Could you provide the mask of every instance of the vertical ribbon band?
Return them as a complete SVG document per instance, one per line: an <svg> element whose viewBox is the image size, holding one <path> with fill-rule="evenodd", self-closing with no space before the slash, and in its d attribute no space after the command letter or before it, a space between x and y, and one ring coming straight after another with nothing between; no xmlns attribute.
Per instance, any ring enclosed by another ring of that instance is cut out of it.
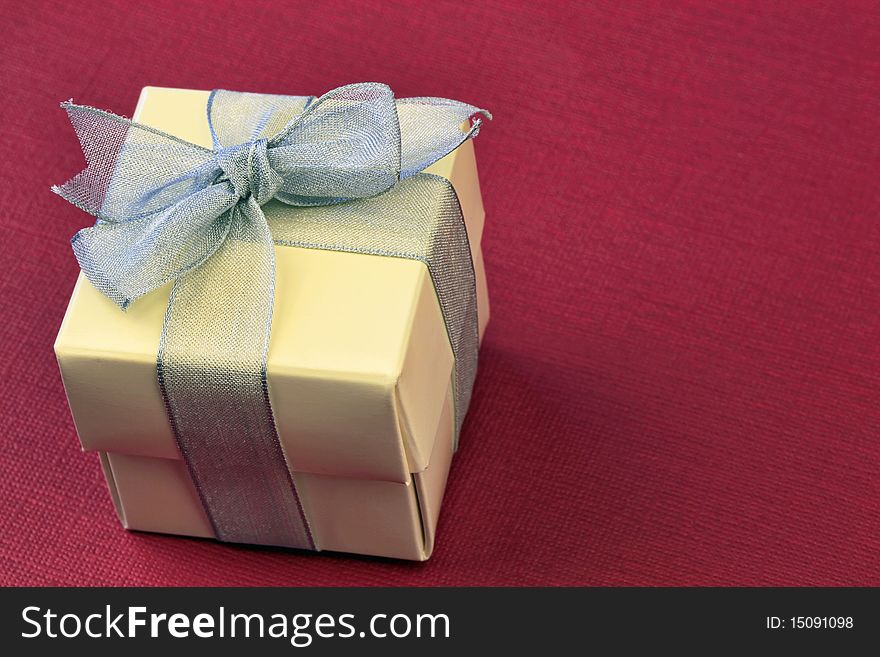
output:
<svg viewBox="0 0 880 657"><path fill-rule="evenodd" d="M249 202L230 211L230 234L219 249L204 265L185 274L174 284L164 319L157 362L158 378L176 440L218 540L314 549L313 539L277 433L269 396L266 367L274 290L274 248L261 209L251 197Z"/></svg>
<svg viewBox="0 0 880 657"><path fill-rule="evenodd" d="M274 244L406 258L424 262L432 278L454 356L455 433L456 445L476 374L478 330L474 272L466 228L455 191L446 179L419 172L479 131L480 118L463 134L459 125L482 109L434 97L396 100L385 85L363 84L339 88L320 98L213 92L207 108L214 148L208 150L94 108L65 104L88 161L87 169L54 191L98 218L96 225L78 232L71 242L82 269L93 285L123 308L145 293L171 280L175 281L164 320L157 362L158 380L178 445L217 537L221 540L314 549L315 544L275 427L266 372L275 278Z"/></svg>

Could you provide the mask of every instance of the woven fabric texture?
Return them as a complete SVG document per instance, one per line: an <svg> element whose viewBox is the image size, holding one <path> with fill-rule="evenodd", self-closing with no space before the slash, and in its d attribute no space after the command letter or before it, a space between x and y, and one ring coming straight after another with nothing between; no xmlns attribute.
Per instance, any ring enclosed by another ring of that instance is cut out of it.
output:
<svg viewBox="0 0 880 657"><path fill-rule="evenodd" d="M202 585L880 584L880 147L880 8L874 3L674 2L587 3L467 2L257 3L244 14L237 3L126 2L20 3L2 0L0 211L4 242L0 257L0 584ZM470 410L449 482L433 558L425 564L225 545L213 542L125 532L118 525L95 455L80 452L51 348L78 270L68 239L90 219L48 190L81 169L84 162L59 101L68 99L130 115L142 85L309 95L369 79L388 83L399 96L447 96L492 109L495 119L476 142L487 220L483 241L493 308Z"/></svg>

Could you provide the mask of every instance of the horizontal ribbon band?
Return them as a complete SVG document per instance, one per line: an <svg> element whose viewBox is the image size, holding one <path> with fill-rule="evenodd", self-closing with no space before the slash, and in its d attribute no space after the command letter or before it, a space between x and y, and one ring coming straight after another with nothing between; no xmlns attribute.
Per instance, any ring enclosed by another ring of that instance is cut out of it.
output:
<svg viewBox="0 0 880 657"><path fill-rule="evenodd" d="M478 338L474 273L465 224L455 192L445 179L420 172L477 133L483 119L476 118L466 133L460 124L487 111L441 98L395 99L386 85L367 83L341 87L319 98L214 91L206 107L214 146L210 150L106 112L70 103L63 104L79 137L89 166L54 192L97 217L96 224L77 233L71 245L85 275L96 288L123 308L147 292L173 280L157 361L157 375L175 437L218 539L313 549L315 545L275 425L268 393L266 365L275 281L274 244L400 257L424 261L433 280L455 360L456 445L476 373Z"/></svg>

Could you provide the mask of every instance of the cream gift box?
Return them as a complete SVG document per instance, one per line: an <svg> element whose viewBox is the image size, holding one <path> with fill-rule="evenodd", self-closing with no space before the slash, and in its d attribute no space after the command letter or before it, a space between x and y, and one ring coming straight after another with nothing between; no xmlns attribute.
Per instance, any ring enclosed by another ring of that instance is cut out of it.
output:
<svg viewBox="0 0 880 657"><path fill-rule="evenodd" d="M422 560L429 558L453 449L452 354L432 282L424 264L415 260L276 245L275 303L268 357L268 385L279 437L318 549ZM99 453L119 518L128 529L205 537L214 535L170 428L156 376L156 355L171 284L144 296L123 313L80 274L54 347L82 448ZM467 227L476 277L480 337L485 329L489 310L480 244L484 216L472 143L469 139L426 171L449 179L458 196ZM148 87L143 90L133 119L194 143L211 146L205 108L209 92ZM289 209L274 200L262 208L270 220Z"/></svg>

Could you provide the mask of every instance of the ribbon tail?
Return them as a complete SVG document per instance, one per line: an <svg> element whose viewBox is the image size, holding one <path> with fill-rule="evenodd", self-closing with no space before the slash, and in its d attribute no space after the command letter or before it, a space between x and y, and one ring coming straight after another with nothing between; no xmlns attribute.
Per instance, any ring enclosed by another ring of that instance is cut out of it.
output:
<svg viewBox="0 0 880 657"><path fill-rule="evenodd" d="M452 151L468 139L477 136L484 119L491 120L492 116L488 111L462 102L443 98L425 97L397 99L396 110L400 125L401 141L401 179L405 179L420 172ZM469 129L462 131L462 126L469 122Z"/></svg>
<svg viewBox="0 0 880 657"><path fill-rule="evenodd" d="M159 383L177 442L217 537L224 541L316 549L277 433L268 392L266 366L274 296L275 264L273 241L261 208L252 197L231 209L229 236L208 260L179 279L172 290L164 322L157 362Z"/></svg>
<svg viewBox="0 0 880 657"><path fill-rule="evenodd" d="M86 168L62 185L53 186L52 190L74 205L106 222L119 222L140 219L169 208L194 192L210 185L214 178L212 151L206 149L145 125L139 124L114 114L68 101L62 104L77 135L87 164Z"/></svg>

